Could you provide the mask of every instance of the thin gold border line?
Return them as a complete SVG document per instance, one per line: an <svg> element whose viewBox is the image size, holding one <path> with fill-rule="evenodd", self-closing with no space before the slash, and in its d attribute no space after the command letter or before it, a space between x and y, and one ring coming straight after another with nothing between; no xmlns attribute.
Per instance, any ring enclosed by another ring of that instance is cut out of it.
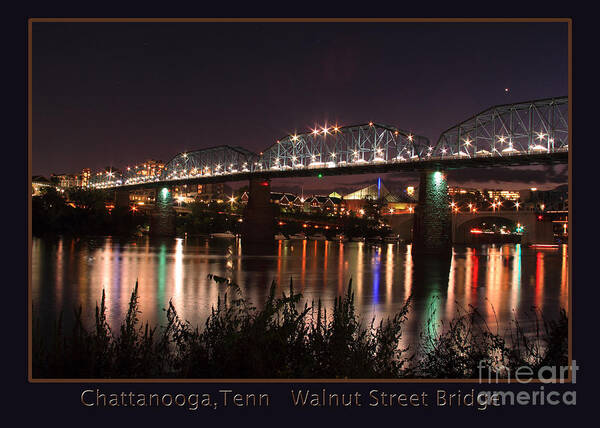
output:
<svg viewBox="0 0 600 428"><path fill-rule="evenodd" d="M32 287L32 212L31 183L32 179L31 175L32 165L32 21L28 21L28 81L27 85L28 109L28 134L27 138L28 150L28 204L28 270L27 274L28 282L28 378L31 383L32 379Z"/></svg>
<svg viewBox="0 0 600 428"><path fill-rule="evenodd" d="M502 23L515 22L529 23L534 22L566 22L568 26L568 122L569 136L568 173L569 181L568 185L569 215L568 221L569 233L568 239L569 249L568 297L569 301L568 328L568 362L570 367L572 360L572 245L573 240L572 215L572 71L572 18L28 18L28 176L28 310L28 382L33 383L216 383L220 382L231 383L380 383L468 383L490 384L476 379L306 379L113 379L45 379L32 377L32 283L31 279L32 245L31 180L32 132L32 26L34 22L56 23L73 22L139 22L143 23L188 22L229 22L233 23L246 22L355 22L365 23L374 22L434 22L447 23L466 22L470 23L489 22L498 22ZM511 379L499 379L496 383L511 384ZM572 372L569 368L568 382L572 382ZM534 380L530 383L541 383L541 380Z"/></svg>
<svg viewBox="0 0 600 428"><path fill-rule="evenodd" d="M567 200L569 205L568 210L568 245L567 252L569 266L568 279L568 297L569 301L568 324L568 363L570 368L573 360L572 344L573 324L572 274L573 254L573 220L572 212L573 208L572 175L572 159L573 153L572 136L573 118L572 114L573 110L572 75L572 21L570 18L568 21L568 127L569 131L568 138L569 149L568 156L568 175L569 179ZM572 382L572 373L571 368L569 370L569 381Z"/></svg>
<svg viewBox="0 0 600 428"><path fill-rule="evenodd" d="M76 378L67 379L55 378L32 379L31 383L98 383L104 384L121 383L230 383L336 383L342 383L346 384L351 383L436 383L440 384L447 383L462 383L487 385L500 384L524 384L513 378L492 378L492 382L484 381L477 379L447 379L443 378L435 379L424 378L416 379L407 378L389 379L364 379L360 378L354 379L301 378L284 378L280 379L258 378L243 379L227 378L221 379L217 378L213 379L175 378L142 379L134 378L109 378L105 379L85 378L78 379ZM563 380L557 378L540 380L541 379L531 379L527 384L541 384L545 385L552 382L556 384L567 384L571 382L570 378Z"/></svg>
<svg viewBox="0 0 600 428"><path fill-rule="evenodd" d="M499 22L505 23L510 22L570 22L571 18L562 17L556 18L220 18L215 18L28 18L32 22L78 22L82 23L97 22L122 22L126 23L143 22L153 23L162 22L215 22L220 23L229 22L233 23L248 22L273 22L288 23L292 22L305 23L313 22L317 23L340 22L416 22Z"/></svg>

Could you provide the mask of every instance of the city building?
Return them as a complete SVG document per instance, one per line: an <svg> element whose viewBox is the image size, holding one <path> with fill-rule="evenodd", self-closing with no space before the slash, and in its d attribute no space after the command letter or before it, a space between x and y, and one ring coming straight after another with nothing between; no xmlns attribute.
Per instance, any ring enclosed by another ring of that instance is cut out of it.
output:
<svg viewBox="0 0 600 428"><path fill-rule="evenodd" d="M448 192L449 196L453 197L454 196L467 195L476 196L481 194L480 190L469 188L453 187L449 186L448 188Z"/></svg>
<svg viewBox="0 0 600 428"><path fill-rule="evenodd" d="M197 185L196 194L197 199L204 201L227 201L232 197L233 193L233 189L225 183L209 183L207 184L201 184ZM192 195L188 193L188 198ZM196 186L187 186L190 187L196 187Z"/></svg>
<svg viewBox="0 0 600 428"><path fill-rule="evenodd" d="M415 186L409 186L406 191L401 196L390 192L382 181L378 179L377 183L373 184L344 196L345 208L346 212L353 212L359 215L364 215L366 205L370 203L377 202L380 213L385 215L394 214L400 214L406 212L413 212L416 205L415 194Z"/></svg>
<svg viewBox="0 0 600 428"><path fill-rule="evenodd" d="M336 215L341 212L345 205L344 201L340 198L328 196L318 195L314 195L314 196L307 198L304 203L304 206L309 208L310 212L315 213L319 213L332 215Z"/></svg>
<svg viewBox="0 0 600 428"><path fill-rule="evenodd" d="M80 185L83 187L88 187L90 183L91 175L91 170L88 168L84 168L81 173L80 178Z"/></svg>
<svg viewBox="0 0 600 428"><path fill-rule="evenodd" d="M325 196L323 195L301 196L286 192L271 192L270 199L271 203L279 206L283 212L294 212L317 213L335 215L342 214L345 210L345 201L340 197L332 196L335 192L330 195ZM240 203L244 204L248 202L249 195L246 190L240 197Z"/></svg>
<svg viewBox="0 0 600 428"><path fill-rule="evenodd" d="M137 189L130 192L130 201L136 204L141 205L150 204L154 204L156 199L156 190L152 188L147 189L143 188L141 189Z"/></svg>
<svg viewBox="0 0 600 428"><path fill-rule="evenodd" d="M448 193L452 207L460 212L478 210L486 210L490 204L486 199L486 194L480 190L471 188L453 187L448 187Z"/></svg>
<svg viewBox="0 0 600 428"><path fill-rule="evenodd" d="M520 191L523 203L526 208L541 211L568 211L569 204L568 189L568 185L564 184L550 190L539 190L536 188L532 188Z"/></svg>
<svg viewBox="0 0 600 428"><path fill-rule="evenodd" d="M127 167L127 171L131 174L132 173L135 175L145 177L152 177L159 176L165 167L164 163L162 161L149 159L142 164L135 165L131 167Z"/></svg>
<svg viewBox="0 0 600 428"><path fill-rule="evenodd" d="M60 188L65 189L73 187L77 187L81 186L81 180L79 176L75 174L51 174L50 181Z"/></svg>
<svg viewBox="0 0 600 428"><path fill-rule="evenodd" d="M501 201L503 200L518 201L522 198L519 191L503 190L485 190L484 192L490 201Z"/></svg>
<svg viewBox="0 0 600 428"><path fill-rule="evenodd" d="M288 193L275 192L271 192L270 201L273 203L282 207L282 209L291 209L295 206L293 204L296 197L294 194ZM246 200L247 202L247 195Z"/></svg>

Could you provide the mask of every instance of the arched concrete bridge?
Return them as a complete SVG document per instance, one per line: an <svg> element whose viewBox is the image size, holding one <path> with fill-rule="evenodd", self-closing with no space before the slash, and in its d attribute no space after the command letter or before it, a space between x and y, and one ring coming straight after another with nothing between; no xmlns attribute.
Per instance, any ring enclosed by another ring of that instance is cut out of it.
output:
<svg viewBox="0 0 600 428"><path fill-rule="evenodd" d="M553 225L546 217L542 222L538 218L538 213L531 211L479 211L477 212L461 212L451 215L451 219L450 234L452 243L459 244L467 244L473 242L471 229L475 228L484 222L492 225L495 220L499 223L505 224L513 226L519 225L523 227L523 232L521 239L521 244L549 244L554 242ZM408 240L412 239L415 215L411 213L399 214L388 217L392 230L403 239Z"/></svg>

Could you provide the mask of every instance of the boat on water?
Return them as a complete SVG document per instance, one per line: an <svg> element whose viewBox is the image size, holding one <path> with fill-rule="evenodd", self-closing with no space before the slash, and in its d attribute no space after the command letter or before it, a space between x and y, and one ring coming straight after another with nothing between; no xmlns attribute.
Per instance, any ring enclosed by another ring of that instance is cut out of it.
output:
<svg viewBox="0 0 600 428"><path fill-rule="evenodd" d="M399 240L399 235L387 235L389 236L385 236L384 239L385 242L398 242Z"/></svg>
<svg viewBox="0 0 600 428"><path fill-rule="evenodd" d="M227 232L215 233L211 233L210 236L212 238L234 238L237 236L229 231L225 231Z"/></svg>
<svg viewBox="0 0 600 428"><path fill-rule="evenodd" d="M327 240L326 236L320 233L314 235L312 235L308 238L311 240L322 241Z"/></svg>
<svg viewBox="0 0 600 428"><path fill-rule="evenodd" d="M275 241L276 240L284 240L289 239L283 234L279 233L274 236Z"/></svg>
<svg viewBox="0 0 600 428"><path fill-rule="evenodd" d="M290 236L290 239L295 240L303 240L307 239L305 235L301 233L297 233L295 234Z"/></svg>
<svg viewBox="0 0 600 428"><path fill-rule="evenodd" d="M353 242L365 242L365 238L363 237L352 237L351 240Z"/></svg>
<svg viewBox="0 0 600 428"><path fill-rule="evenodd" d="M348 240L346 236L343 234L336 234L335 236L335 240L337 241L344 242Z"/></svg>

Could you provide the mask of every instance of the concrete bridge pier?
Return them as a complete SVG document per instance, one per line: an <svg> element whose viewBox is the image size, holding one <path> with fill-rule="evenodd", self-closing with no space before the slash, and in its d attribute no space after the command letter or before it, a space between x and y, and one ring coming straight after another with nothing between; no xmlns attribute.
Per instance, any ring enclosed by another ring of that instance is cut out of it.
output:
<svg viewBox="0 0 600 428"><path fill-rule="evenodd" d="M275 232L275 210L270 201L270 180L263 178L255 178L250 180L249 193L249 197L248 202L244 210L244 219L242 227L242 241L243 249L255 252L258 250L267 250L275 246L274 236Z"/></svg>
<svg viewBox="0 0 600 428"><path fill-rule="evenodd" d="M130 199L130 195L128 190L125 190L119 189L115 191L115 207L118 208L129 208Z"/></svg>
<svg viewBox="0 0 600 428"><path fill-rule="evenodd" d="M173 197L170 189L163 187L157 191L155 206L150 213L150 228L149 232L151 236L175 236L175 218L176 214L173 205Z"/></svg>
<svg viewBox="0 0 600 428"><path fill-rule="evenodd" d="M413 241L412 254L451 256L451 222L447 181L446 176L442 171L421 171L419 190L419 200L415 212L413 231Z"/></svg>

